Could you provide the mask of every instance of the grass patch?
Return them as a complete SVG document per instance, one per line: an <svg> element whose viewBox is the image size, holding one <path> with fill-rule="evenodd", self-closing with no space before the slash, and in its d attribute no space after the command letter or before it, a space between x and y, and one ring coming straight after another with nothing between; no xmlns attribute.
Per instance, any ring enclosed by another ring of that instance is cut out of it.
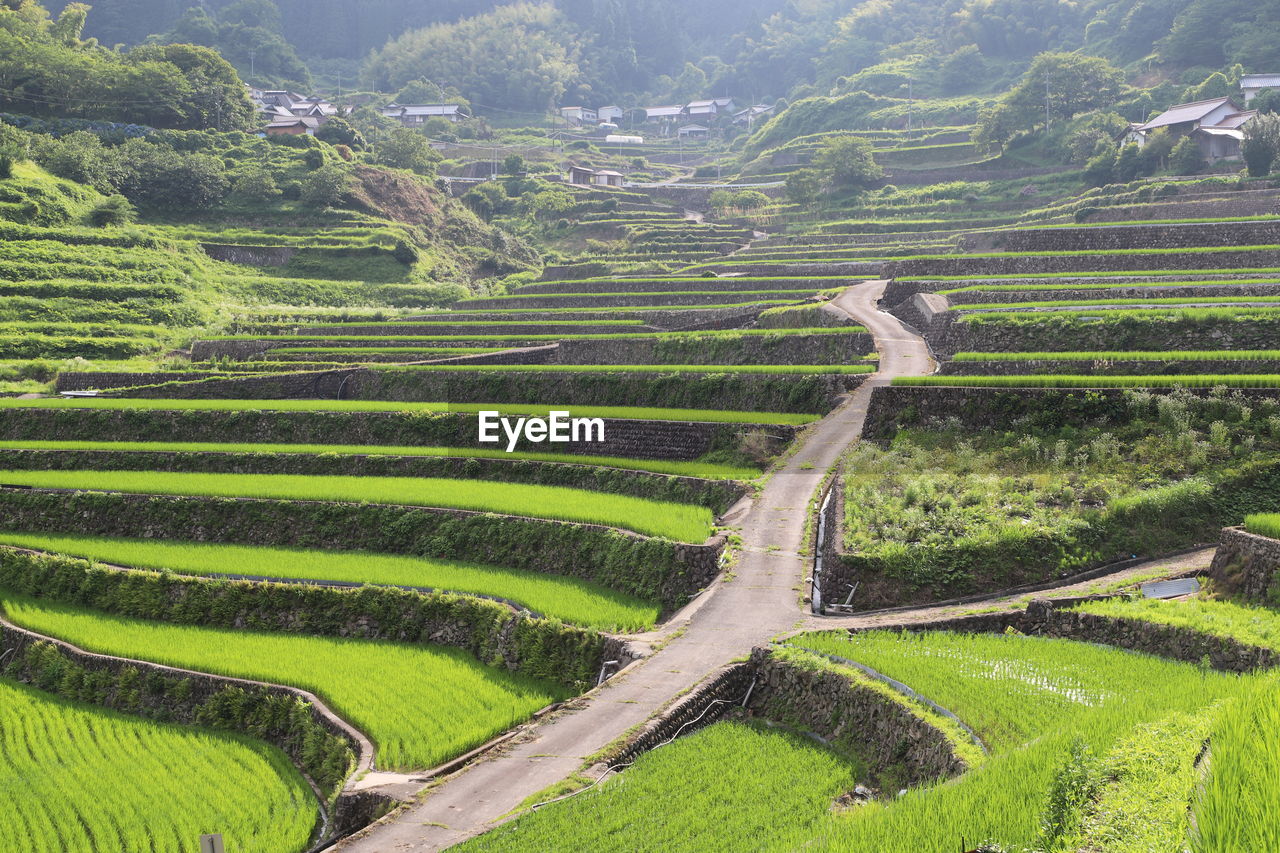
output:
<svg viewBox="0 0 1280 853"><path fill-rule="evenodd" d="M317 637L185 626L112 616L84 609L34 600L0 591L0 605L11 622L94 652L302 688L320 696L331 708L373 739L378 749L377 765L387 770L428 768L481 743L553 701L566 697L566 688L485 666L461 650L378 641Z"/></svg>
<svg viewBox="0 0 1280 853"><path fill-rule="evenodd" d="M0 483L44 488L117 491L131 493L389 504L453 508L609 526L679 541L702 543L711 533L714 525L711 511L704 507L649 500L623 495L597 493L564 487L433 478L282 475L127 471L0 471Z"/></svg>
<svg viewBox="0 0 1280 853"><path fill-rule="evenodd" d="M561 621L604 630L637 631L653 627L659 614L658 606L588 581L455 561L351 551L258 547L208 543L120 538L48 535L19 532L0 532L0 544L53 552L121 566L198 575L235 574L301 580L334 581L432 588L436 590L504 598Z"/></svg>
<svg viewBox="0 0 1280 853"><path fill-rule="evenodd" d="M5 847L14 851L131 850L186 850L200 834L216 827L240 852L271 853L305 849L320 813L310 787L284 754L267 744L231 734L157 722L61 699L0 677L0 730L6 734L0 754L0 789L5 791ZM200 785L192 784L192 773L199 773Z"/></svg>

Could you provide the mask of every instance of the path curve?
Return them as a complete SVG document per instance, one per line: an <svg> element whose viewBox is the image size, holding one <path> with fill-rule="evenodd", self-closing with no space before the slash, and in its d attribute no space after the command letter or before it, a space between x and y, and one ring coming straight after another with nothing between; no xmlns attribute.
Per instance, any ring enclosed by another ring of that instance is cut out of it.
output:
<svg viewBox="0 0 1280 853"><path fill-rule="evenodd" d="M729 522L740 526L744 546L734 569L665 625L659 650L549 719L534 726L512 746L453 775L434 787L425 799L337 845L335 849L353 853L440 850L488 829L528 797L578 772L587 758L653 715L677 695L701 681L705 675L779 633L798 627L804 618L801 596L810 561L801 555L808 504L827 471L845 449L859 438L873 389L889 383L893 376L930 374L935 368L926 343L877 306L887 282L878 279L851 286L835 299L828 309L845 313L871 331L880 353L880 367L835 410L802 434L795 452L776 469L756 499Z"/></svg>

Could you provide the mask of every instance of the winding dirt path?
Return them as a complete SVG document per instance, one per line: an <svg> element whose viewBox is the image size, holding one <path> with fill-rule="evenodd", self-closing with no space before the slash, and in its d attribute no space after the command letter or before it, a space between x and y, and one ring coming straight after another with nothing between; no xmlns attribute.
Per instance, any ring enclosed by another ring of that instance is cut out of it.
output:
<svg viewBox="0 0 1280 853"><path fill-rule="evenodd" d="M336 849L354 853L439 850L487 829L530 796L577 772L588 757L648 718L712 670L748 652L754 646L805 623L801 602L802 582L809 572L809 560L801 556L807 507L829 467L860 434L873 389L898 375L927 374L935 369L925 341L907 331L897 319L878 310L877 302L887 282L870 281L848 288L827 309L848 314L871 331L881 355L880 368L838 408L803 434L796 451L776 469L756 499L729 512L725 523L741 528L743 547L736 566L653 636L659 649L576 702L572 708L531 727L514 745L445 779L416 804L340 844Z"/></svg>

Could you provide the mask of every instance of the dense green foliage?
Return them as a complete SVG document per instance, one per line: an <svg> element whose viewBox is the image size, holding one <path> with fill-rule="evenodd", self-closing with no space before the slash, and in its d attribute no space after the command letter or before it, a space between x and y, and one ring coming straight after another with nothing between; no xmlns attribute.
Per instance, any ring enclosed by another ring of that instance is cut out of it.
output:
<svg viewBox="0 0 1280 853"><path fill-rule="evenodd" d="M607 630L642 630L652 627L658 615L657 607L601 586L573 579L460 562L351 551L273 548L159 540L40 535L16 532L0 532L0 544L43 550L116 565L200 575L230 574L288 579L395 585L498 597L567 622Z"/></svg>
<svg viewBox="0 0 1280 853"><path fill-rule="evenodd" d="M0 785L6 792L5 848L42 853L95 849L107 845L115 849L183 849L213 826L238 850L271 853L304 849L319 815L310 788L280 751L242 737L150 721L63 700L0 678ZM201 784L192 786L192 773L200 774Z"/></svg>
<svg viewBox="0 0 1280 853"><path fill-rule="evenodd" d="M6 617L17 624L95 652L298 687L314 692L377 744L379 766L394 770L430 767L479 744L564 694L563 688L483 666L461 650L391 643L180 626L111 616L92 611L5 594L0 600Z"/></svg>

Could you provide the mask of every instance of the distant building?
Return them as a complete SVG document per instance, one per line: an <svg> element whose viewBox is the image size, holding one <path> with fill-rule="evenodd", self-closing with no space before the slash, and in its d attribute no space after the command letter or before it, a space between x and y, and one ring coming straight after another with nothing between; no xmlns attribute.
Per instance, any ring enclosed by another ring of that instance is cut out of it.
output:
<svg viewBox="0 0 1280 853"><path fill-rule="evenodd" d="M265 131L267 135L314 135L323 122L319 118L310 116L295 116L283 117L272 119L266 126Z"/></svg>
<svg viewBox="0 0 1280 853"><path fill-rule="evenodd" d="M726 113L736 112L736 106L732 98L719 98L706 100L694 101L687 104L684 108L684 114L691 116L714 116Z"/></svg>
<svg viewBox="0 0 1280 853"><path fill-rule="evenodd" d="M570 165L568 183L583 186L597 186L622 187L624 176L619 172L608 170L597 170L582 166Z"/></svg>
<svg viewBox="0 0 1280 853"><path fill-rule="evenodd" d="M707 138L710 132L708 127L698 124L690 124L679 127L678 136L681 138Z"/></svg>
<svg viewBox="0 0 1280 853"><path fill-rule="evenodd" d="M679 118L684 112L684 105L669 105L667 106L657 106L644 108L646 120L674 120Z"/></svg>
<svg viewBox="0 0 1280 853"><path fill-rule="evenodd" d="M407 127L420 127L433 118L441 118L452 123L458 123L465 118L459 104L435 104L401 105L392 103L378 110L384 117L396 119L403 125Z"/></svg>
<svg viewBox="0 0 1280 853"><path fill-rule="evenodd" d="M562 117L571 122L579 125L598 122L598 111L592 108L579 106L561 107L559 112Z"/></svg>
<svg viewBox="0 0 1280 853"><path fill-rule="evenodd" d="M1256 111L1243 111L1231 97L1222 97L1173 106L1148 122L1130 128L1125 137L1141 146L1145 144L1147 134L1163 128L1176 137L1189 136L1195 140L1205 158L1210 161L1240 159L1244 126L1256 116Z"/></svg>
<svg viewBox="0 0 1280 853"><path fill-rule="evenodd" d="M1268 88L1280 90L1280 74L1245 74L1240 81L1240 86L1246 106L1261 91Z"/></svg>
<svg viewBox="0 0 1280 853"><path fill-rule="evenodd" d="M625 113L623 109L615 105L610 105L601 107L596 111L598 121L604 123L615 123L622 119Z"/></svg>
<svg viewBox="0 0 1280 853"><path fill-rule="evenodd" d="M734 124L745 125L749 126L756 121L764 119L772 115L775 110L775 106L769 105L757 104L735 113L733 117Z"/></svg>

